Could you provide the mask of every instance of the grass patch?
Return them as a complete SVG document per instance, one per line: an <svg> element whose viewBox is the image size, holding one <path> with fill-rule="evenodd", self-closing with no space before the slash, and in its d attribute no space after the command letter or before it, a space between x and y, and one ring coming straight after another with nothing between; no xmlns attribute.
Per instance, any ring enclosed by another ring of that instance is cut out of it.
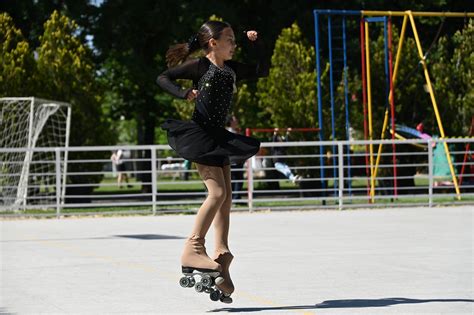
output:
<svg viewBox="0 0 474 315"><path fill-rule="evenodd" d="M188 202L197 202L192 204L156 205L156 213L177 212L188 214L194 214L204 199L204 194L185 196L189 192L205 192L205 187L196 174L192 174L189 181L174 180L170 177L159 177L157 201L166 201L165 197L158 194L170 192L177 193L176 198L186 197ZM286 194L279 193L264 195L258 195L259 190L266 189L264 183L254 182L257 199L252 200L254 207L263 208L294 207L312 207L316 208L331 207L337 207L339 203L337 198L318 196L311 200L304 199L300 200L294 198L299 194L291 191L299 188L288 180L279 180L280 189L290 191ZM120 189L117 185L116 179L112 177L105 177L98 187L94 189L91 198L96 202L103 200L99 198L94 199L94 195L105 195L104 202L127 201L128 196L118 197L107 197L107 195L137 194L136 201L144 203L148 201L141 195L141 183L134 178L129 179L130 187L124 186ZM69 207L61 209L61 215L109 215L152 214L152 206L147 204L134 206L102 206L97 202L88 207L75 208ZM403 204L426 206L429 202L428 195L412 196L406 196L402 194L395 198L386 198L382 195L376 195L374 206L385 206L389 207ZM353 178L352 183L352 188L364 188L353 195L359 198L352 198L347 195L347 188L345 189L343 202L344 208L370 206L365 195L367 182L366 178ZM464 195L460 203L455 196L453 187L434 188L433 204L448 204L453 205L474 202L474 195ZM22 216L56 216L56 207L51 207L46 209L30 209L13 213L9 211L1 211L0 216L8 217L13 215ZM416 187L412 188L427 194L429 181L425 176L414 176ZM247 209L247 203L234 203L233 209ZM285 198L285 195L294 197L290 200L271 201L272 197ZM329 179L327 193L334 193L333 181ZM243 190L248 189L245 181Z"/></svg>

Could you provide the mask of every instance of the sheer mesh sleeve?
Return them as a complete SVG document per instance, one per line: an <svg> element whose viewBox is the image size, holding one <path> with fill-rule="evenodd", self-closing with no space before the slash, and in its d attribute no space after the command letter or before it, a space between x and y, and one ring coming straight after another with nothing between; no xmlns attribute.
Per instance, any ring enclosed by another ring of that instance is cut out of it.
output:
<svg viewBox="0 0 474 315"><path fill-rule="evenodd" d="M226 62L234 71L236 74L236 80L255 79L268 76L269 70L269 64L267 60L264 55L263 42L260 40L255 41L257 42L251 44L256 51L257 56L258 60L256 64L246 64L231 60Z"/></svg>
<svg viewBox="0 0 474 315"><path fill-rule="evenodd" d="M178 79L186 79L193 80L194 82L198 80L199 59L191 59L173 68L168 69L158 76L156 83L163 89L174 96L180 98L185 99L188 93L192 88L184 89L179 85L174 82Z"/></svg>

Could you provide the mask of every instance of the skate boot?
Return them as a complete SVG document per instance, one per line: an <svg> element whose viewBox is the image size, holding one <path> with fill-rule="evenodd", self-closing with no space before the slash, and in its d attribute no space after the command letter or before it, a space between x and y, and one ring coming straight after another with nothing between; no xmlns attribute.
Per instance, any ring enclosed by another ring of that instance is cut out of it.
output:
<svg viewBox="0 0 474 315"><path fill-rule="evenodd" d="M212 300L217 301L220 297L220 292L215 289L215 285L223 282L224 280L221 275L222 267L208 256L204 244L204 238L200 238L199 236L193 235L186 241L181 259L183 277L180 280L180 286L189 288L194 287L197 292L204 292L209 293Z"/></svg>
<svg viewBox="0 0 474 315"><path fill-rule="evenodd" d="M234 291L234 285L232 281L230 276L229 269L231 263L234 257L230 252L225 252L218 254L214 261L218 263L222 266L222 270L221 275L223 277L224 281L216 285L216 286L221 292L219 300L224 303L232 303L231 295Z"/></svg>

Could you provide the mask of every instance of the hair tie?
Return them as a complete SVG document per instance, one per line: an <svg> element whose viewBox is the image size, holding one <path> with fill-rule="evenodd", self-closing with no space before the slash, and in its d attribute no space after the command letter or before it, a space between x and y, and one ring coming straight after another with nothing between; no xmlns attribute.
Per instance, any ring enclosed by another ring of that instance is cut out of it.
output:
<svg viewBox="0 0 474 315"><path fill-rule="evenodd" d="M193 34L189 39L187 44L188 46L188 50L190 51L197 50L195 49L199 48L199 43L197 34Z"/></svg>

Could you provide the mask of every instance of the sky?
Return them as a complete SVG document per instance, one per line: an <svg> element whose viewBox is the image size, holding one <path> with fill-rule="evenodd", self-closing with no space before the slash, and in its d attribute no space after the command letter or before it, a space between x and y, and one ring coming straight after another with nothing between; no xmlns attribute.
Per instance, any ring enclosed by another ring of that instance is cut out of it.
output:
<svg viewBox="0 0 474 315"><path fill-rule="evenodd" d="M98 7L100 7L104 1L105 0L90 0L90 3Z"/></svg>

